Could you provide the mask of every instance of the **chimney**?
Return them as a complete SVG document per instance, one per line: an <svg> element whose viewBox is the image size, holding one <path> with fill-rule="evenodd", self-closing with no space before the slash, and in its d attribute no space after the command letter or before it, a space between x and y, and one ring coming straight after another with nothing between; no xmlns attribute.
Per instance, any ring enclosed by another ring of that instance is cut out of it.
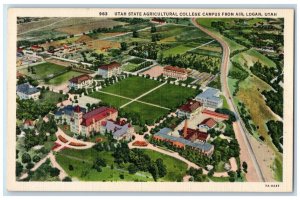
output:
<svg viewBox="0 0 300 200"><path fill-rule="evenodd" d="M183 137L186 138L187 137L187 133L188 125L187 119L186 118L183 130Z"/></svg>

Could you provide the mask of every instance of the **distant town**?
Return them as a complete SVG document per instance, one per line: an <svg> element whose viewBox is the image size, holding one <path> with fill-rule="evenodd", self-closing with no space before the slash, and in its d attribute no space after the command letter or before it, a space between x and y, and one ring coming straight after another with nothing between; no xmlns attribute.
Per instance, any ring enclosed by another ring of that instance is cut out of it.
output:
<svg viewBox="0 0 300 200"><path fill-rule="evenodd" d="M16 56L16 96L17 108L16 141L16 176L18 181L123 181L146 182L150 181L169 182L239 182L282 181L283 107L283 20L279 18L266 19L208 18L191 19L187 18L72 18L41 18L19 17Z"/></svg>

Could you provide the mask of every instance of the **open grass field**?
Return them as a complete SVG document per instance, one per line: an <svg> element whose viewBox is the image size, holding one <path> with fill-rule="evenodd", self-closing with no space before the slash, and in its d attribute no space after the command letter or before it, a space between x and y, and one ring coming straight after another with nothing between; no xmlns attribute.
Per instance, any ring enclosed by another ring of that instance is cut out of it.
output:
<svg viewBox="0 0 300 200"><path fill-rule="evenodd" d="M165 57L168 56L172 55L183 54L192 49L198 46L200 45L198 44L199 45L195 44L188 43L190 44L184 44L177 46L174 47L166 50L162 52Z"/></svg>
<svg viewBox="0 0 300 200"><path fill-rule="evenodd" d="M54 78L50 80L49 80L48 84L55 85L59 85L66 82L72 78L83 74L84 73L82 73L75 71L69 71L65 73Z"/></svg>
<svg viewBox="0 0 300 200"><path fill-rule="evenodd" d="M235 55L235 56L232 57L232 60L239 63L240 63L243 67L245 63L248 67L253 66L253 65L255 62L259 62L262 63L263 66L270 67L276 67L276 64L271 60L262 54L257 51L253 49L249 49L249 50L243 52Z"/></svg>
<svg viewBox="0 0 300 200"><path fill-rule="evenodd" d="M178 106L185 102L187 98L196 96L199 92L195 89L180 86L168 84L165 85L143 97L139 100L159 105L170 108L173 108Z"/></svg>
<svg viewBox="0 0 300 200"><path fill-rule="evenodd" d="M59 98L62 98L63 100L64 96L65 95L56 92L50 91L45 91L44 93L43 91L42 98L36 101L39 103L45 102L50 103L55 103L55 104L59 102Z"/></svg>
<svg viewBox="0 0 300 200"><path fill-rule="evenodd" d="M162 116L170 112L170 111L166 109L153 106L146 104L145 104L138 102L133 102L122 108L125 112L131 113L135 113L140 116L141 121L145 123L145 122L152 123L150 124L154 123L154 120L158 119Z"/></svg>
<svg viewBox="0 0 300 200"><path fill-rule="evenodd" d="M113 96L111 95L98 92L94 92L94 93L88 95L94 98L100 99L102 101L107 103L113 107L114 107L118 108L124 104L129 102L130 100L123 98L115 96Z"/></svg>
<svg viewBox="0 0 300 200"><path fill-rule="evenodd" d="M127 164L121 167L114 163L114 159L111 152L101 151L103 152L98 152L92 148L90 149L82 150L66 149L60 152L56 156L56 161L60 164L70 177L80 180L85 181L137 181L141 182L146 181L154 181L150 173L138 171L137 173L133 174L129 174L127 168ZM181 180L185 173L187 168L187 165L181 161L163 154L158 153L151 150L143 150L152 160L156 160L158 158L162 158L167 169L167 175L164 177L157 180L159 181L172 181ZM102 167L102 172L98 172L94 169L92 169L93 162L97 157L101 158L105 160L107 165L106 167ZM69 170L69 165L73 165L73 170ZM122 173L124 175L124 179L119 178Z"/></svg>
<svg viewBox="0 0 300 200"><path fill-rule="evenodd" d="M34 71L35 69L35 74L32 75L39 79L43 79L47 77L49 75L58 73L66 69L64 68L66 67L58 65L51 63L45 62L47 63L44 63L33 66Z"/></svg>
<svg viewBox="0 0 300 200"><path fill-rule="evenodd" d="M114 159L111 152L98 152L93 149L81 150L75 150L67 149L60 152L56 155L56 161L60 164L70 177L80 180L85 181L137 181L141 182L148 181L153 181L151 174L144 172L138 172L135 174L129 174L127 169L122 168L115 166ZM107 165L106 167L102 167L102 172L99 172L92 168L94 160L98 157L105 160ZM72 170L69 169L69 165L72 165L74 169ZM120 176L122 174L124 175L124 179L121 179ZM113 164L113 169L111 167Z"/></svg>
<svg viewBox="0 0 300 200"><path fill-rule="evenodd" d="M151 159L155 160L159 158L163 159L163 161L166 166L167 170L167 175L164 177L160 179L163 181L181 181L183 177L186 173L187 168L187 164L181 161L167 155L162 154L155 151L146 149L147 150L143 150L143 152L150 156Z"/></svg>
<svg viewBox="0 0 300 200"><path fill-rule="evenodd" d="M108 50L106 49L116 48L120 48L120 44L119 42L104 40L94 40L87 42L87 47L90 49L95 50L99 50L105 52Z"/></svg>
<svg viewBox="0 0 300 200"><path fill-rule="evenodd" d="M119 82L106 88L102 89L102 91L111 93L127 97L131 98L135 98L152 89L153 88L163 83L157 81L144 78L136 76L133 76Z"/></svg>
<svg viewBox="0 0 300 200"><path fill-rule="evenodd" d="M122 66L122 70L125 71L132 72L130 71L135 71L136 67L137 69L139 65L138 64L130 63L129 62L123 65Z"/></svg>

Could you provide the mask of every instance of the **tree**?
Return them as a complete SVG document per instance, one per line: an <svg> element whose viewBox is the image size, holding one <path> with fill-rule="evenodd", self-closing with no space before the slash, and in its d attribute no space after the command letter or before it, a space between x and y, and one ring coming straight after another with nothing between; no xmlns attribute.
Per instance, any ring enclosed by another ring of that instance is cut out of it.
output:
<svg viewBox="0 0 300 200"><path fill-rule="evenodd" d="M69 170L72 171L74 170L73 164L72 166L70 163L69 168Z"/></svg>
<svg viewBox="0 0 300 200"><path fill-rule="evenodd" d="M132 35L134 39L135 38L138 38L139 36L138 32L135 30L134 30Z"/></svg>
<svg viewBox="0 0 300 200"><path fill-rule="evenodd" d="M247 172L247 170L248 166L246 162L244 161L242 164L243 170L246 174Z"/></svg>
<svg viewBox="0 0 300 200"><path fill-rule="evenodd" d="M22 156L22 163L27 163L31 162L31 158L30 154L29 154L25 152Z"/></svg>
<svg viewBox="0 0 300 200"><path fill-rule="evenodd" d="M155 33L157 30L155 26L151 26L151 33Z"/></svg>
<svg viewBox="0 0 300 200"><path fill-rule="evenodd" d="M72 182L72 179L71 178L67 176L68 177L66 177L61 181L66 182Z"/></svg>
<svg viewBox="0 0 300 200"><path fill-rule="evenodd" d="M51 177L55 177L59 175L60 174L60 170L57 168L51 168L50 171L50 175Z"/></svg>
<svg viewBox="0 0 300 200"><path fill-rule="evenodd" d="M28 164L27 162L26 169L28 169L29 170L33 168L34 166L35 165L31 162L29 162Z"/></svg>
<svg viewBox="0 0 300 200"><path fill-rule="evenodd" d="M128 166L128 172L131 174L135 174L138 170L139 169L135 166L137 165L131 164Z"/></svg>
<svg viewBox="0 0 300 200"><path fill-rule="evenodd" d="M55 49L55 47L53 46L49 46L48 49L49 52L53 52Z"/></svg>
<svg viewBox="0 0 300 200"><path fill-rule="evenodd" d="M127 43L125 42L121 42L120 45L121 45L121 49L122 51L127 50Z"/></svg>
<svg viewBox="0 0 300 200"><path fill-rule="evenodd" d="M33 162L37 163L38 162L39 162L41 158L37 155L34 155L33 160Z"/></svg>
<svg viewBox="0 0 300 200"><path fill-rule="evenodd" d="M16 162L16 175L17 177L20 176L23 170L23 166L20 162Z"/></svg>
<svg viewBox="0 0 300 200"><path fill-rule="evenodd" d="M167 170L165 165L163 164L163 160L160 158L159 157L156 161L156 164L158 169L158 173L159 177L163 177L167 174Z"/></svg>

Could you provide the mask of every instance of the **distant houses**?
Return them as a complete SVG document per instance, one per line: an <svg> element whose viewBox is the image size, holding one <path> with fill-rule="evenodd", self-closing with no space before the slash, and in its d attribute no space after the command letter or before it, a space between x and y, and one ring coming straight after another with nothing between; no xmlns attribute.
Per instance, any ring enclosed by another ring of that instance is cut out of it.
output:
<svg viewBox="0 0 300 200"><path fill-rule="evenodd" d="M188 119L194 116L200 112L202 107L202 103L199 102L194 100L189 100L187 103L180 106L177 111L177 116L181 118L188 118Z"/></svg>
<svg viewBox="0 0 300 200"><path fill-rule="evenodd" d="M180 80L186 80L188 76L188 73L186 69L177 67L175 66L165 66L163 70L163 76L173 78Z"/></svg>
<svg viewBox="0 0 300 200"><path fill-rule="evenodd" d="M98 75L102 76L104 78L109 78L113 76L115 76L121 74L122 70L121 72L121 64L117 62L113 61L115 62L113 62L109 64L100 66L98 69Z"/></svg>
<svg viewBox="0 0 300 200"><path fill-rule="evenodd" d="M222 107L223 105L223 100L224 99L220 98L220 91L218 89L207 87L204 91L195 97L196 100L202 103L204 107L213 108L213 109Z"/></svg>
<svg viewBox="0 0 300 200"><path fill-rule="evenodd" d="M81 75L76 77L73 77L73 78L69 80L69 88L72 89L81 89L92 84L93 82L93 78L90 76L86 74Z"/></svg>
<svg viewBox="0 0 300 200"><path fill-rule="evenodd" d="M17 86L17 95L20 99L24 100L22 99L30 99L37 100L39 97L41 93L40 94L40 90L33 86L28 83L24 83Z"/></svg>

